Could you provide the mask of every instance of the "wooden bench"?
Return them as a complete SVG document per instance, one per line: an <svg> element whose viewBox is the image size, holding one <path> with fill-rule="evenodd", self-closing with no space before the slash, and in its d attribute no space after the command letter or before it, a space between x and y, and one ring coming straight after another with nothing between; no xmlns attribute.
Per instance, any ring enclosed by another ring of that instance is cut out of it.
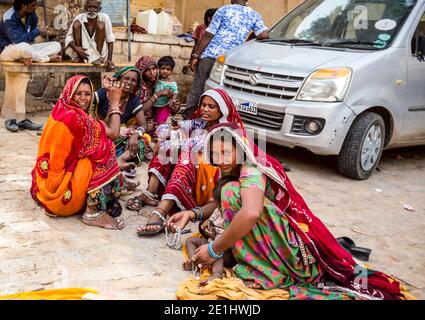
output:
<svg viewBox="0 0 425 320"><path fill-rule="evenodd" d="M116 64L114 69L108 72L104 66L97 66L92 64L76 63L68 63L64 62L58 63L34 63L28 67L19 62L0 62L0 70L4 72L5 76L5 89L3 102L1 106L1 114L7 119L16 119L20 121L25 119L26 111L26 106L25 102L27 86L32 74L41 72L44 73L72 73L76 74L81 73L93 73L114 72L132 64Z"/></svg>

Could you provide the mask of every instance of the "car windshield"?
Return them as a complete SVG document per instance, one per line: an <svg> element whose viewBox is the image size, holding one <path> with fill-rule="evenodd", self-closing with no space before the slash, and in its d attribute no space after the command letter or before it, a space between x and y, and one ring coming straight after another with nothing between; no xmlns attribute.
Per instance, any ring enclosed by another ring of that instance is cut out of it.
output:
<svg viewBox="0 0 425 320"><path fill-rule="evenodd" d="M388 48L418 0L374 0L370 1L360 0L307 0L271 29L269 39L264 41L295 45L308 45L380 50Z"/></svg>

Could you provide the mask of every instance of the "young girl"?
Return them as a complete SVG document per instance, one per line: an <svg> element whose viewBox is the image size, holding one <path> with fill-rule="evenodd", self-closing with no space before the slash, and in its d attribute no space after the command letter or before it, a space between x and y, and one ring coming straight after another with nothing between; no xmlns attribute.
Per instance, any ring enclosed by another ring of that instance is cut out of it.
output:
<svg viewBox="0 0 425 320"><path fill-rule="evenodd" d="M165 89L170 90L170 96L162 96L158 98L154 105L156 109L156 119L155 119L158 124L163 124L167 121L172 111L169 105L171 101L170 99L176 100L178 92L178 88L177 83L173 80L172 75L175 65L174 59L170 56L163 56L158 62L159 70L159 79L157 82L155 89L155 94Z"/></svg>

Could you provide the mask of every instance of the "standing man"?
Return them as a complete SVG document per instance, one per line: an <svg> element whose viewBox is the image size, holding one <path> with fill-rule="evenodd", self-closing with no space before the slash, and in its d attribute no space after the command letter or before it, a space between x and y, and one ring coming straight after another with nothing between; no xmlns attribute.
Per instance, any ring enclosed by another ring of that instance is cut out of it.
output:
<svg viewBox="0 0 425 320"><path fill-rule="evenodd" d="M68 32L65 42L66 54L70 56L73 62L83 62L87 63L100 64L104 63L107 69L111 69L115 66L112 60L113 54L113 46L115 41L115 37L113 33L112 24L108 15L104 13L100 13L101 9L101 0L87 0L85 6L85 13L79 14L74 20Z"/></svg>
<svg viewBox="0 0 425 320"><path fill-rule="evenodd" d="M268 30L263 21L261 15L250 7L246 6L247 0L232 0L230 5L223 6L217 10L202 39L195 47L190 62L191 68L195 73L194 79L191 90L187 98L187 107L183 114L186 119L190 118L198 107L200 97L204 91L205 82L208 78L216 59L231 49L243 43L253 30L257 39L268 39Z"/></svg>
<svg viewBox="0 0 425 320"><path fill-rule="evenodd" d="M63 58L58 54L61 50L61 45L57 42L51 42L32 44L38 36L47 34L47 27L43 24L38 27L38 18L35 11L38 6L38 0L15 0L12 8L5 12L0 23L0 61L19 61L23 63L27 66L31 65L33 61L41 63L52 62L60 62ZM36 130L40 130L43 125L37 125L28 119L18 122L12 116L4 122L7 129L12 132L17 132L21 129Z"/></svg>

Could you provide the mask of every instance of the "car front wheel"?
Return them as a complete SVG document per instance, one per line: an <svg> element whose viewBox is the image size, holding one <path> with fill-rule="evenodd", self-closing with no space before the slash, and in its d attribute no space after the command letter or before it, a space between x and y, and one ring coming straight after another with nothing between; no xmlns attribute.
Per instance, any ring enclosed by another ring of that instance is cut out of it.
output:
<svg viewBox="0 0 425 320"><path fill-rule="evenodd" d="M367 112L360 115L353 124L348 133L341 151L338 157L338 170L345 176L359 180L365 180L369 178L378 165L384 148L385 140L385 124L383 118L379 115L373 112Z"/></svg>

